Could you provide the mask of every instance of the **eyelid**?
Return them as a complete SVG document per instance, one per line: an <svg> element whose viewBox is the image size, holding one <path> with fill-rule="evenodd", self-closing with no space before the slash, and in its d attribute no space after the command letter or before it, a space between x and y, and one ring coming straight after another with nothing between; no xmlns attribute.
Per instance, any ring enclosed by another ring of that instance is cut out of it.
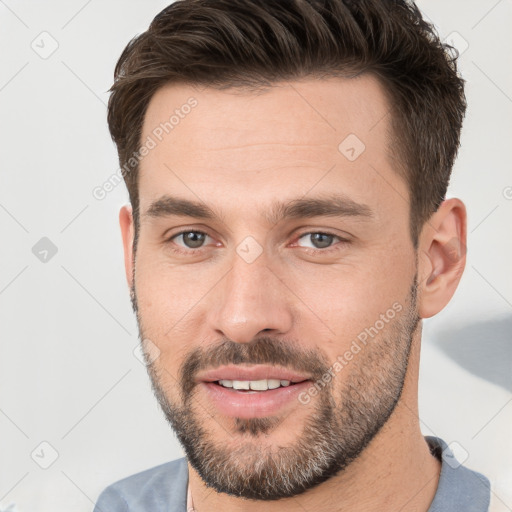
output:
<svg viewBox="0 0 512 512"><path fill-rule="evenodd" d="M202 233L211 237L211 238L215 238L210 234L208 226L203 227L202 225L193 227L186 225L180 225L182 226L177 226L166 229L161 236L163 240L167 241L181 234L191 232L195 232Z"/></svg>
<svg viewBox="0 0 512 512"><path fill-rule="evenodd" d="M208 237L213 240L216 239L207 232L207 231L199 229L183 229L177 232L176 232L169 236L165 237L165 242L170 242L177 243L173 241L178 237L188 233L196 233L201 234L206 236L204 237ZM206 246L202 246L198 248L188 248L184 246L177 244L181 249L191 251L197 252L201 250L206 248Z"/></svg>
<svg viewBox="0 0 512 512"><path fill-rule="evenodd" d="M350 241L351 237L348 233L342 233L344 234L337 233L327 229L312 228L307 230L302 231L293 236L295 240L297 240L307 235L316 234L322 234L335 237L346 241Z"/></svg>
<svg viewBox="0 0 512 512"><path fill-rule="evenodd" d="M350 237L334 233L329 230L315 229L311 229L313 230L308 230L295 235L293 244L291 245L299 247L304 250L308 252L319 253L327 253L333 251L339 250L339 244L346 244L351 242ZM321 234L331 236L338 239L338 242L326 248L303 247L298 245L298 241L305 236L313 234Z"/></svg>

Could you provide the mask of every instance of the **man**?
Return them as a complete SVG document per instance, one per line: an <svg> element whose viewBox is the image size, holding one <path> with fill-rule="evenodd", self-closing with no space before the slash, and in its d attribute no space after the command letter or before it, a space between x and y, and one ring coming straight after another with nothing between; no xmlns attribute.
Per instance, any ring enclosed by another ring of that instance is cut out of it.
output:
<svg viewBox="0 0 512 512"><path fill-rule="evenodd" d="M454 294L465 265L466 215L462 201L445 197L466 105L454 58L413 4L395 0L295 0L188 0L172 4L155 18L148 30L128 44L117 64L108 118L132 204L120 211L127 277L154 392L187 457L132 476L104 490L95 511L335 511L486 511L489 503L489 482L483 475L445 461L453 456L442 439L422 436L419 425L417 391L422 319L439 313Z"/></svg>

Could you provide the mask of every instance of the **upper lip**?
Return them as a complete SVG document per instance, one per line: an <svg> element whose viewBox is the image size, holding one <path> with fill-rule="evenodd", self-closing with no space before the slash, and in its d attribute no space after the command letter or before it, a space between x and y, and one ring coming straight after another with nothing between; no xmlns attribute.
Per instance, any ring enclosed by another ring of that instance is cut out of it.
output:
<svg viewBox="0 0 512 512"><path fill-rule="evenodd" d="M198 373L196 380L206 382L213 382L221 380L228 380L251 381L268 379L287 380L296 383L311 379L310 377L288 369L274 366L264 365L245 366L235 365L230 365L221 367Z"/></svg>

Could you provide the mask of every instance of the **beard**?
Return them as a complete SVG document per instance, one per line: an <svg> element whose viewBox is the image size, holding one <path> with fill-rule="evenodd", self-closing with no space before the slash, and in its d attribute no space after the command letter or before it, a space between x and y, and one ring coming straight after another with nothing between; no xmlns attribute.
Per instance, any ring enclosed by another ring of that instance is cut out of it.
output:
<svg viewBox="0 0 512 512"><path fill-rule="evenodd" d="M196 372L226 364L263 364L278 365L312 375L312 382L320 382L334 364L319 349L305 350L292 340L283 340L270 337L259 337L249 343L238 343L225 339L218 345L191 350L181 365L176 386L180 399L172 402L164 384L165 376L171 376L164 368L159 368L143 348L154 394L185 452L188 460L207 486L226 494L253 500L277 500L298 495L324 482L342 471L359 456L388 420L399 401L404 384L413 337L419 323L416 303L417 283L416 277L402 312L385 326L376 338L369 341L340 372L345 378L336 389L335 384L342 379L334 377L310 402L308 416L293 443L285 446L268 444L273 430L285 422L287 416L280 415L250 419L233 418L233 426L228 430L222 426L227 439L215 438L208 423L216 420L197 399ZM139 317L135 289L132 287L132 303L137 316L141 341L145 339L142 323ZM227 443L236 436L240 439L235 448Z"/></svg>

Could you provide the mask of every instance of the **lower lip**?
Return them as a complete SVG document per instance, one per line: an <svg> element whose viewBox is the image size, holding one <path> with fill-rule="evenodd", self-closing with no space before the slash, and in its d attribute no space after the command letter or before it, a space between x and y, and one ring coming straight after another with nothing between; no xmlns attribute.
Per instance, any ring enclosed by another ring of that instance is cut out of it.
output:
<svg viewBox="0 0 512 512"><path fill-rule="evenodd" d="M228 416L238 417L244 419L264 417L278 413L284 407L294 401L298 401L298 395L310 386L310 381L304 381L295 384L270 390L250 393L246 391L240 391L229 388L210 382L201 382L201 387L207 392L210 399L221 413Z"/></svg>

